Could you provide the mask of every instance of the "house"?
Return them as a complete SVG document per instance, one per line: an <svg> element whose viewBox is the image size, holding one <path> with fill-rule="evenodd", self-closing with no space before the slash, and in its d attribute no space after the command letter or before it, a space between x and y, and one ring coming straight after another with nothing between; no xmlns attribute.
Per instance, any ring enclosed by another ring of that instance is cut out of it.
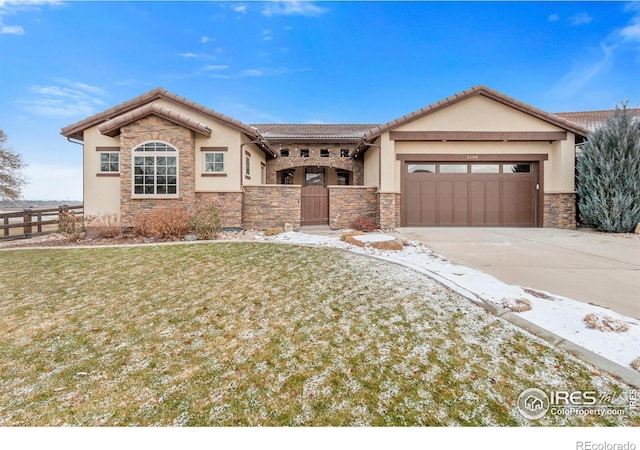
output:
<svg viewBox="0 0 640 450"><path fill-rule="evenodd" d="M246 124L159 88L64 128L61 133L71 141L83 144L85 215L118 214L125 225L153 209L190 205L199 200L218 201L224 205L225 226L260 229L292 223L294 227L327 223L332 228L345 228L358 217L374 218L382 228L391 229L402 226L470 226L575 227L575 147L584 141L590 130L565 118L541 110L483 86L477 86L384 124L343 124L321 125L285 124Z"/></svg>

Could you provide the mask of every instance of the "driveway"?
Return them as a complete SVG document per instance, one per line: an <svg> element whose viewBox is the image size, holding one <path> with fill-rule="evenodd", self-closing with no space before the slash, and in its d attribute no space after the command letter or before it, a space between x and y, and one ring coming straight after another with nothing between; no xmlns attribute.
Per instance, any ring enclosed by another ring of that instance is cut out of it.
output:
<svg viewBox="0 0 640 450"><path fill-rule="evenodd" d="M505 283L542 290L576 300L605 307L627 316L640 318L640 236L621 236L583 231L542 228L398 228L396 232L408 238L418 240L437 253L450 260L492 275Z"/></svg>

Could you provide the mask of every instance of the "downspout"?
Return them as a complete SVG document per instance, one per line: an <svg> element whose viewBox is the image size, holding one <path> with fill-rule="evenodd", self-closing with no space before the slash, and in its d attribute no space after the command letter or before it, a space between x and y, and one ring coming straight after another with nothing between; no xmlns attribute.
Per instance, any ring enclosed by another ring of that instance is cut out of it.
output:
<svg viewBox="0 0 640 450"><path fill-rule="evenodd" d="M83 201L82 199L83 207L83 217L84 215L84 210L85 188L85 182L84 178L85 174L85 163L84 146L84 142L67 136L67 141L74 144L82 145L83 149L82 150L82 165L83 169L82 173L83 181L82 185L83 185L82 191Z"/></svg>

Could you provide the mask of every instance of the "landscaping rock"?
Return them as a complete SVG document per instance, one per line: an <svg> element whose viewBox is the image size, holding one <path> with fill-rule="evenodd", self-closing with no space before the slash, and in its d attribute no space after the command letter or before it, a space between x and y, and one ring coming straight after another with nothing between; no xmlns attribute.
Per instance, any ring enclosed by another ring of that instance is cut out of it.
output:
<svg viewBox="0 0 640 450"><path fill-rule="evenodd" d="M284 227L285 232L292 232L293 230L293 225L290 223L286 223L285 222Z"/></svg>
<svg viewBox="0 0 640 450"><path fill-rule="evenodd" d="M378 242L371 242L370 245L372 247L381 250L390 250L399 251L403 250L403 246L400 240L395 239L395 240L382 241Z"/></svg>

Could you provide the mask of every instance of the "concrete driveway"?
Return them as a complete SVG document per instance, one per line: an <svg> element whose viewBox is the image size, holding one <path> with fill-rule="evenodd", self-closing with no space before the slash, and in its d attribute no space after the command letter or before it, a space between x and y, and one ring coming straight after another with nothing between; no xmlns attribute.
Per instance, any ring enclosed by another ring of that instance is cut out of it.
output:
<svg viewBox="0 0 640 450"><path fill-rule="evenodd" d="M612 234L542 228L398 228L396 232L408 238L418 240L447 259L489 274L506 283L542 290L576 300L605 307L622 314L640 319L640 236L624 237Z"/></svg>

